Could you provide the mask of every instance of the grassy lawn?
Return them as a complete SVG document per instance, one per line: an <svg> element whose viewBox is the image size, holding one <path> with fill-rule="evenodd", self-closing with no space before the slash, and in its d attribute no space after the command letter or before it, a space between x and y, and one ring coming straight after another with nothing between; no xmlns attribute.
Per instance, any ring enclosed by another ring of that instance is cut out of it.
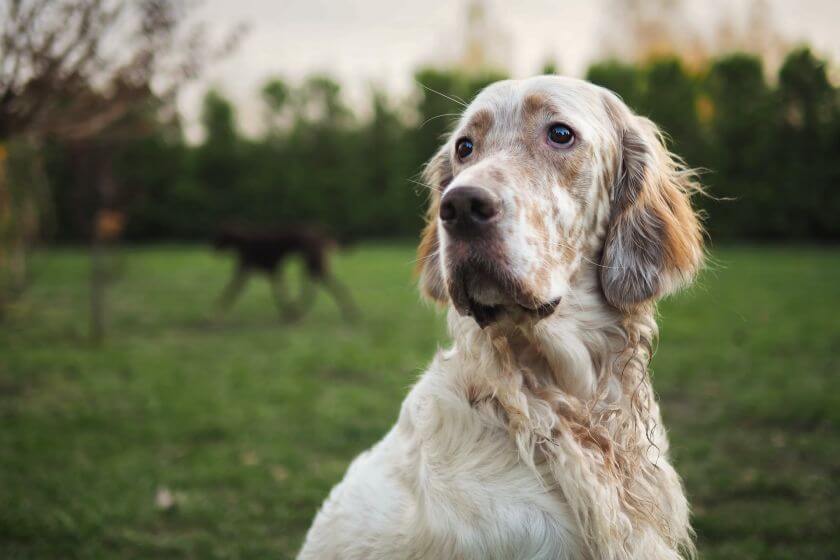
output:
<svg viewBox="0 0 840 560"><path fill-rule="evenodd" d="M266 282L255 280L225 320L211 325L205 319L229 272L229 261L198 248L167 247L128 249L121 260L121 274L110 292L110 338L100 349L85 342L87 263L80 250L53 250L35 256L33 284L0 331L0 558L292 558L318 505L355 454L379 438L395 419L402 396L445 338L442 316L420 303L411 278L413 253L410 247L368 246L340 256L336 266L365 312L360 325L343 324L332 301L320 294L315 310L296 326L278 323ZM665 303L661 309L662 336L652 369L678 464L692 498L702 558L830 559L840 552L840 249L740 248L715 252L715 265L692 291Z"/></svg>

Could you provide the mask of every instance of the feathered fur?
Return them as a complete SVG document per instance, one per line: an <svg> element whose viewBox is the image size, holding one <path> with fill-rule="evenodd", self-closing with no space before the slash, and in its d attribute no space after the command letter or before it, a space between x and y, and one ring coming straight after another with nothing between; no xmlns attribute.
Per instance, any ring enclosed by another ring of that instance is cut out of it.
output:
<svg viewBox="0 0 840 560"><path fill-rule="evenodd" d="M702 263L702 233L689 199L696 186L678 159L667 151L653 124L634 115L610 92L577 80L543 77L492 85L470 105L456 131L426 168L423 181L432 188L429 218L418 252L422 292L436 301L448 305L453 284L451 262L454 246L438 223L437 210L443 189L478 183L494 192L506 205L503 233L475 259L529 302L560 300L552 314L538 321L526 308L515 308L485 329L450 305L447 319L454 346L438 355L404 401L397 424L380 443L356 459L320 511L301 551L300 559L509 559L674 560L695 554L687 501L679 478L669 459L669 446L647 369L656 335L655 301L688 282ZM541 139L532 139L548 121L569 120L581 138L575 151L547 151ZM474 137L478 156L468 163L452 161L453 140L466 133Z"/></svg>

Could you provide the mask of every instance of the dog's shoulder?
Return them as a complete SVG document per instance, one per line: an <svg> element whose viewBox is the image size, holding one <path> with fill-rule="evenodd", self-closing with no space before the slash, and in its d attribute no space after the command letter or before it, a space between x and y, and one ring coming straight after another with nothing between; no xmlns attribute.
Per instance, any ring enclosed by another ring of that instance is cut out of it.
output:
<svg viewBox="0 0 840 560"><path fill-rule="evenodd" d="M404 400L396 426L375 446L358 457L349 468L344 480L335 488L317 516L300 558L379 558L410 557L424 558L505 559L573 558L581 548L569 510L556 493L550 492L533 470L519 462L517 449L498 421L472 404L457 374L450 369L458 365L447 360L445 352L438 355ZM416 551L414 557L405 551Z"/></svg>

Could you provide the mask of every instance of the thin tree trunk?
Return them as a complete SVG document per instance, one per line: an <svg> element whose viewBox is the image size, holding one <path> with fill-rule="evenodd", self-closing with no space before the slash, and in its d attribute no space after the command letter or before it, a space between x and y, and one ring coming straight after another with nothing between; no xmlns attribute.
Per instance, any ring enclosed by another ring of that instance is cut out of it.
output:
<svg viewBox="0 0 840 560"><path fill-rule="evenodd" d="M105 247L103 242L96 235L92 242L91 251L90 300L90 336L93 343L100 344L104 338L105 332L105 302L107 277Z"/></svg>
<svg viewBox="0 0 840 560"><path fill-rule="evenodd" d="M106 326L106 290L108 278L106 247L109 241L103 222L104 210L113 197L114 187L110 155L98 146L88 154L94 158L92 162L94 169L93 177L95 198L94 209L92 213L91 235L90 320L90 336L93 343L98 344L102 342L105 336Z"/></svg>
<svg viewBox="0 0 840 560"><path fill-rule="evenodd" d="M10 191L6 178L6 148L0 141L0 321L4 320L7 303L10 298L11 279L10 262L12 220Z"/></svg>

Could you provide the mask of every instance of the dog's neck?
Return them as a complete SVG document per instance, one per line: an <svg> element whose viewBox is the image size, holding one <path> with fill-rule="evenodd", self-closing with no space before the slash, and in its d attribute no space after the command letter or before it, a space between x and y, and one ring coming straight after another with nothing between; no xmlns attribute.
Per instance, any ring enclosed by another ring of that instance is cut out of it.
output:
<svg viewBox="0 0 840 560"><path fill-rule="evenodd" d="M501 418L519 450L520 458L542 476L548 472L550 486L559 490L574 512L596 558L635 558L653 542L655 550L691 549L687 508L679 480L667 460L668 445L646 369L656 331L653 306L643 306L633 313L622 312L607 304L600 292L595 266L581 270L569 294L551 316L534 323L500 323L481 329L473 319L449 310L449 327L456 346L448 359L448 373L476 410ZM576 472L566 470L570 456L584 465Z"/></svg>
<svg viewBox="0 0 840 560"><path fill-rule="evenodd" d="M619 378L629 359L646 364L652 342L657 333L652 306L643 306L631 314L621 312L608 304L600 292L596 265L587 265L577 274L569 292L552 315L536 322L529 320L521 322L506 321L481 329L472 318L462 316L450 307L448 318L449 330L455 344L455 350L464 367L461 373L474 378L470 382L495 384L499 376L505 375L503 362L512 367L525 370L531 378L542 386L551 386L581 401L605 400L614 402L621 397L623 384ZM499 349L500 338L507 348ZM500 352L510 353L506 358Z"/></svg>

